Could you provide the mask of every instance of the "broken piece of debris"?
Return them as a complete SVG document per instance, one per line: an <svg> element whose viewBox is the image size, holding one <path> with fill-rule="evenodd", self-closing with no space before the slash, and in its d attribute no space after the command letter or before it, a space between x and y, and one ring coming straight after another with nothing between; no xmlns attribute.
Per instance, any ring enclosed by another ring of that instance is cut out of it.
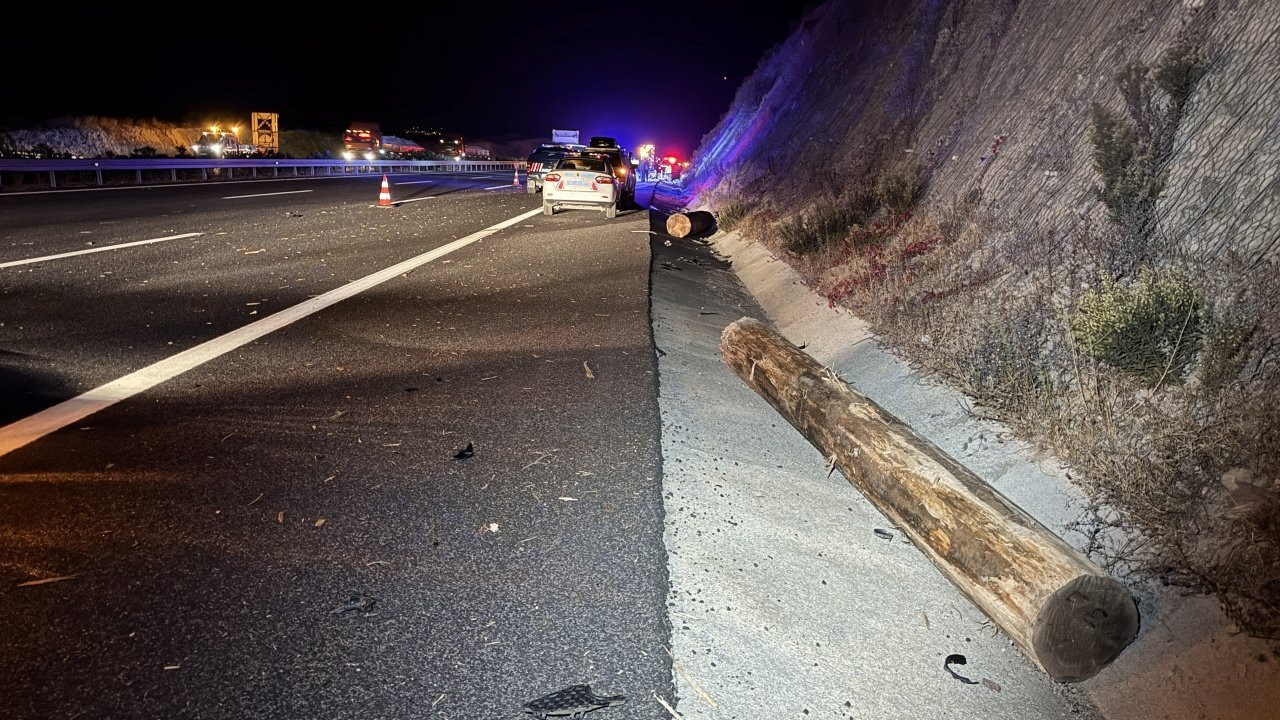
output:
<svg viewBox="0 0 1280 720"><path fill-rule="evenodd" d="M330 614L342 614L354 610L361 610L368 613L376 603L376 599L370 596L359 594L355 594L350 597L347 603L330 611Z"/></svg>
<svg viewBox="0 0 1280 720"><path fill-rule="evenodd" d="M967 664L967 658L961 654L950 654L944 660L944 669L954 677L966 684L977 685L979 683L957 673L950 667L952 664L959 665L963 665Z"/></svg>
<svg viewBox="0 0 1280 720"><path fill-rule="evenodd" d="M572 686L530 701L523 706L524 711L539 718L560 717L581 718L585 713L604 708L622 704L625 700L624 695L610 696L596 696L589 685L582 684Z"/></svg>

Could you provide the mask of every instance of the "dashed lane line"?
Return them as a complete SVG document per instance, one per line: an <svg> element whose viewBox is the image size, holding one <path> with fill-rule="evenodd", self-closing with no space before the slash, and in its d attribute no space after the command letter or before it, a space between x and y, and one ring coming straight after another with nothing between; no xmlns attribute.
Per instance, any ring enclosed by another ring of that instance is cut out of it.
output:
<svg viewBox="0 0 1280 720"><path fill-rule="evenodd" d="M175 235L103 246L39 257L11 261L0 263L0 268L4 268L37 263L70 257L115 250L125 248L199 236L204 233L194 232Z"/></svg>
<svg viewBox="0 0 1280 720"><path fill-rule="evenodd" d="M541 213L541 208L524 213L334 289L143 368L71 399L0 428L0 457L71 424L169 380L185 372L322 310Z"/></svg>

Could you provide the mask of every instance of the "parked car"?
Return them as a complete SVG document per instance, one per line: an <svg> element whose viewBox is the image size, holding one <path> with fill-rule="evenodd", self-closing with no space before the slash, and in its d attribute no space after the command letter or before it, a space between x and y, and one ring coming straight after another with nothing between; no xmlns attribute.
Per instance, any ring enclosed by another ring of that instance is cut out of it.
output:
<svg viewBox="0 0 1280 720"><path fill-rule="evenodd" d="M590 147L577 150L571 153L587 157L597 157L607 161L619 186L622 204L626 206L634 204L636 180L634 168L630 160L630 153L616 145L612 147ZM592 138L593 143L601 138Z"/></svg>
<svg viewBox="0 0 1280 720"><path fill-rule="evenodd" d="M591 155L571 155L560 159L555 168L545 176L543 186L543 214L551 216L560 208L602 209L608 219L616 218L623 191L607 159Z"/></svg>
<svg viewBox="0 0 1280 720"><path fill-rule="evenodd" d="M573 149L572 146L557 144L543 144L530 155L526 162L526 192L533 195L542 189L545 174L550 171L560 159Z"/></svg>

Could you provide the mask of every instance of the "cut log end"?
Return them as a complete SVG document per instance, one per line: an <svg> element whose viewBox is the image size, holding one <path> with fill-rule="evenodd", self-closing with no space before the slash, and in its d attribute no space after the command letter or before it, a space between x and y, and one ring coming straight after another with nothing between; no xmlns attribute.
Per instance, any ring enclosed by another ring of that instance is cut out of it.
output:
<svg viewBox="0 0 1280 720"><path fill-rule="evenodd" d="M714 217L711 213L704 211L694 211L686 213L677 213L667 218L666 227L667 234L677 238L683 238L691 236L697 237L706 233L714 227Z"/></svg>
<svg viewBox="0 0 1280 720"><path fill-rule="evenodd" d="M1066 583L1052 594L1041 608L1032 625L1032 649L1037 660L1054 679L1061 682L1080 681L1093 676L1112 661L1136 636L1139 626L1139 617L1134 598L1124 586L1112 578L1094 575L1081 575Z"/></svg>

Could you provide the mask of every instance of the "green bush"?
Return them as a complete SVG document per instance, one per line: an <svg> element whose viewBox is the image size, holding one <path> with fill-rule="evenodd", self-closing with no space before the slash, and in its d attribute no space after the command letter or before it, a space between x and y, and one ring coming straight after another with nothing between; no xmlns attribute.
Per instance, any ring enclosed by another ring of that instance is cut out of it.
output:
<svg viewBox="0 0 1280 720"><path fill-rule="evenodd" d="M1156 224L1156 200L1164 190L1167 177L1166 166L1172 154L1176 134L1183 117L1186 104L1196 84L1204 74L1204 65L1197 45L1181 43L1166 50L1152 68L1139 62L1128 65L1115 78L1125 109L1121 112L1094 103L1091 107L1091 138L1094 165L1102 180L1095 194L1108 208L1110 219L1125 230L1133 240L1133 248L1140 257L1133 258L1135 264L1153 261L1153 249L1145 240L1153 234Z"/></svg>
<svg viewBox="0 0 1280 720"><path fill-rule="evenodd" d="M1185 104L1195 86L1205 73L1205 64L1199 48L1189 43L1180 43L1164 51L1153 69L1154 81L1170 98L1179 109Z"/></svg>
<svg viewBox="0 0 1280 720"><path fill-rule="evenodd" d="M1180 275L1159 274L1144 268L1136 282L1129 287L1108 279L1099 289L1086 293L1079 302L1071 323L1072 332L1080 348L1094 358L1152 384L1166 377L1181 380L1202 344L1203 306L1190 282Z"/></svg>

